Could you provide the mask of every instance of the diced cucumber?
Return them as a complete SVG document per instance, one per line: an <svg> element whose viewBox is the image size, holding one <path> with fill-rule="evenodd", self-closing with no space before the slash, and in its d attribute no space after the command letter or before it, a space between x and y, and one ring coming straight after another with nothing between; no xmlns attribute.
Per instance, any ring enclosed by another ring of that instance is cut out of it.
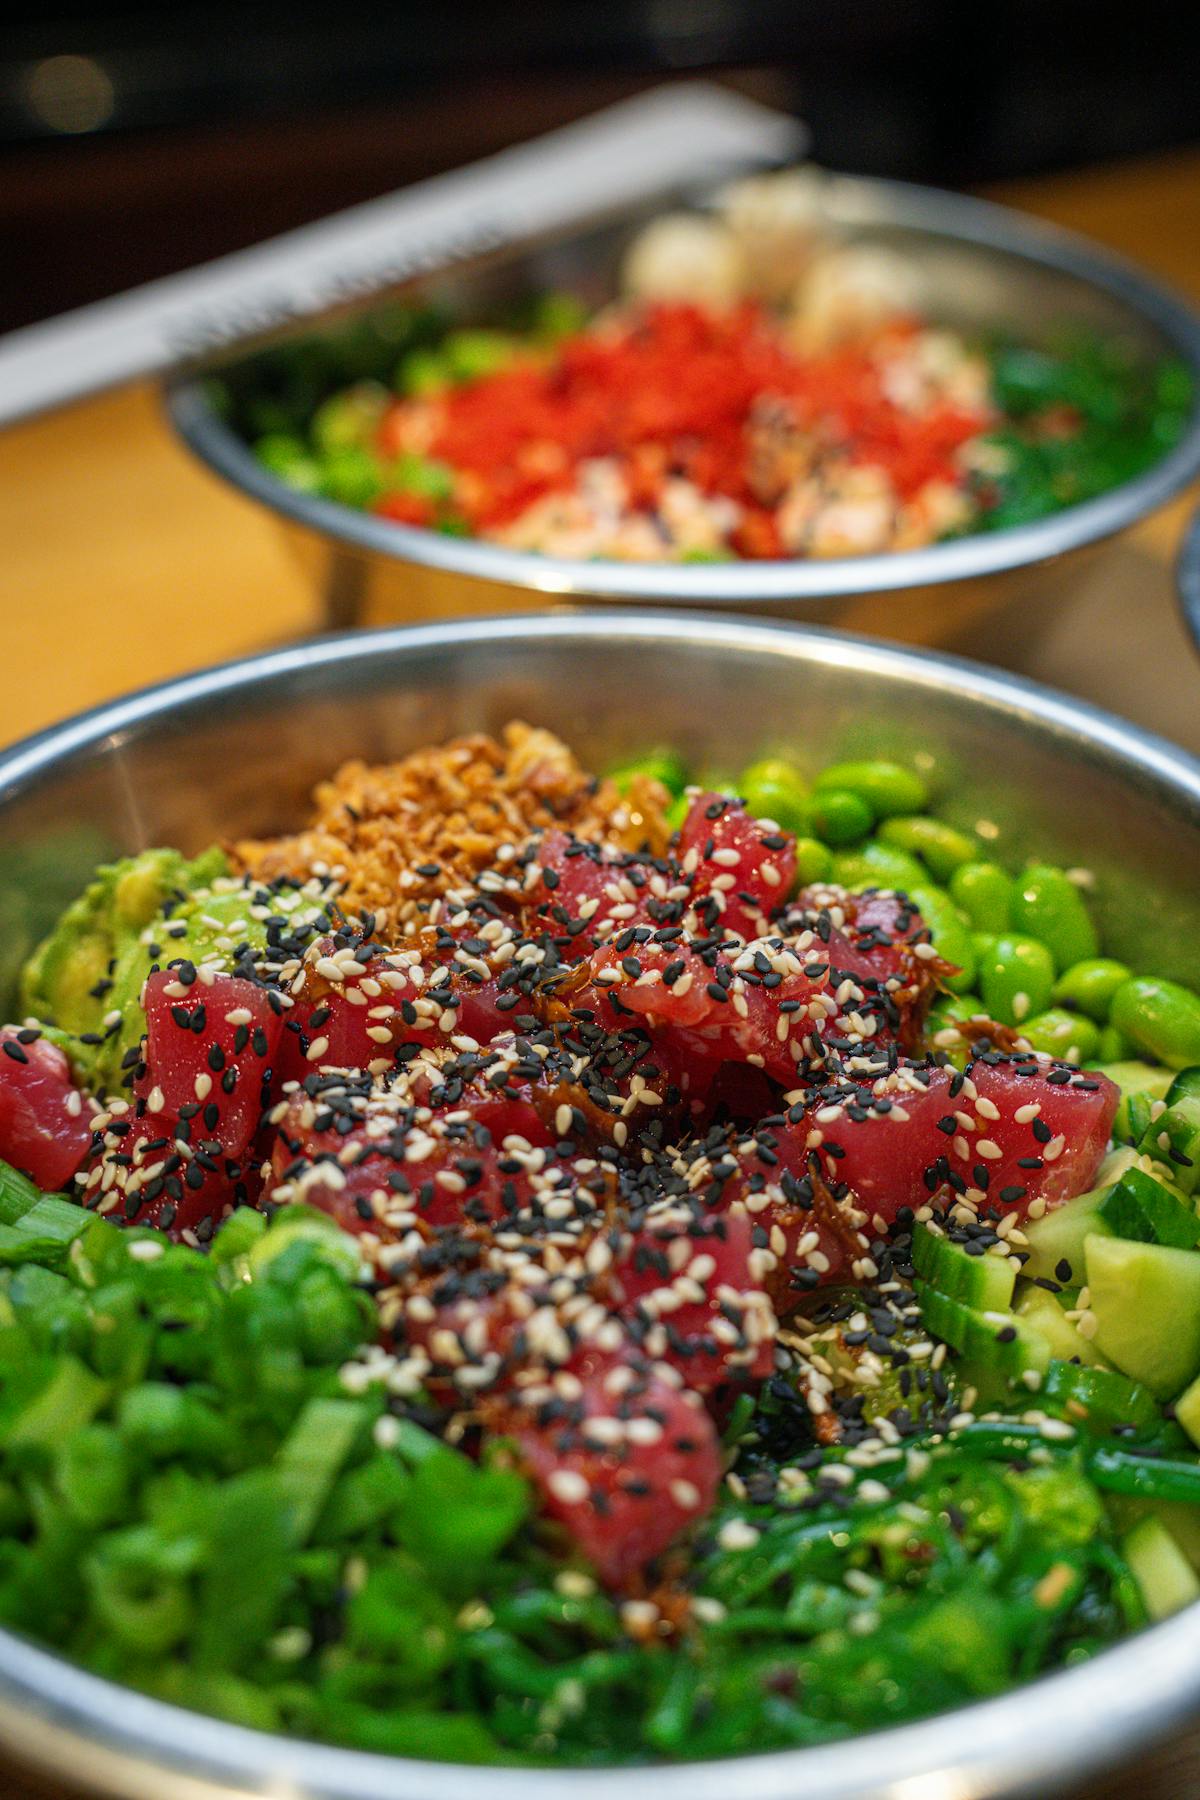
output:
<svg viewBox="0 0 1200 1800"><path fill-rule="evenodd" d="M1165 1099L1172 1084L1172 1071L1137 1060L1098 1065L1099 1071L1114 1081L1121 1090L1121 1096L1111 1133L1117 1143L1135 1143L1139 1141L1149 1122L1149 1107L1155 1099Z"/></svg>
<svg viewBox="0 0 1200 1800"><path fill-rule="evenodd" d="M1200 1256L1193 1251L1094 1234L1085 1240L1085 1265L1090 1293L1089 1306L1097 1321L1096 1346L1102 1356L1135 1380L1141 1381L1161 1400L1177 1394L1200 1372Z"/></svg>
<svg viewBox="0 0 1200 1800"><path fill-rule="evenodd" d="M1084 1337L1066 1315L1060 1300L1035 1285L1031 1285L1021 1295L1015 1308L1015 1315L1025 1320L1046 1338L1054 1357L1067 1362L1074 1360L1089 1366L1097 1364L1100 1359L1090 1340Z"/></svg>
<svg viewBox="0 0 1200 1800"><path fill-rule="evenodd" d="M1141 1169L1131 1166L1107 1194L1101 1206L1099 1215L1117 1237L1191 1250L1200 1242L1200 1219L1189 1201Z"/></svg>
<svg viewBox="0 0 1200 1800"><path fill-rule="evenodd" d="M968 1306L983 1310L1006 1311L1011 1307L1017 1270L1016 1265L1010 1258L991 1253L973 1254L962 1243L953 1241L943 1233L919 1224L913 1232L913 1266L917 1275L941 1293Z"/></svg>
<svg viewBox="0 0 1200 1800"><path fill-rule="evenodd" d="M1027 1221L1022 1228L1027 1240L1028 1254L1022 1273L1030 1277L1044 1277L1065 1286L1079 1286L1083 1278L1083 1243L1088 1234L1106 1234L1112 1228L1099 1216L1108 1188L1096 1188L1046 1212L1041 1219Z"/></svg>
<svg viewBox="0 0 1200 1800"><path fill-rule="evenodd" d="M1200 1598L1200 1580L1171 1534L1159 1518L1151 1516L1139 1522L1123 1539L1122 1551L1138 1583L1147 1613L1152 1620L1161 1620Z"/></svg>
<svg viewBox="0 0 1200 1800"><path fill-rule="evenodd" d="M1191 1098L1200 1098L1200 1065L1194 1065L1178 1071L1174 1076L1164 1096L1169 1107L1184 1099Z"/></svg>
<svg viewBox="0 0 1200 1800"><path fill-rule="evenodd" d="M1185 1094L1173 1103L1168 1100L1166 1110L1148 1126L1140 1142L1140 1149L1170 1169L1173 1182L1186 1194L1194 1193L1200 1181L1200 1096Z"/></svg>
<svg viewBox="0 0 1200 1800"><path fill-rule="evenodd" d="M1010 1313L976 1309L949 1298L919 1279L914 1285L925 1324L929 1330L987 1374L1017 1381L1031 1372L1041 1378L1050 1361L1050 1346L1043 1334L1024 1319Z"/></svg>
<svg viewBox="0 0 1200 1800"><path fill-rule="evenodd" d="M1116 1425L1130 1425L1149 1431L1161 1420L1160 1408L1146 1388L1118 1371L1089 1367L1056 1358L1051 1361L1040 1390L1040 1403L1048 1409L1059 1410L1068 1421L1106 1432Z"/></svg>

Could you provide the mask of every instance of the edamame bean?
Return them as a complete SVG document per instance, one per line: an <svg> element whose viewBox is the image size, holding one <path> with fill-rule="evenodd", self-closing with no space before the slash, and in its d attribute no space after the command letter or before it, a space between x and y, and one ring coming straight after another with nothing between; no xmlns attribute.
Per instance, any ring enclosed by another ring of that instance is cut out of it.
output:
<svg viewBox="0 0 1200 1800"><path fill-rule="evenodd" d="M1065 970L1077 962L1097 958L1099 947L1097 933L1079 891L1062 870L1043 864L1033 864L1026 869L1016 884L1012 902L1012 922L1014 929L1043 943L1050 952L1058 970Z"/></svg>
<svg viewBox="0 0 1200 1800"><path fill-rule="evenodd" d="M369 450L360 446L346 446L326 453L321 460L321 490L327 497L350 507L365 508L382 492L384 484L383 470L379 459Z"/></svg>
<svg viewBox="0 0 1200 1800"><path fill-rule="evenodd" d="M673 796L680 797L688 781L688 771L681 758L675 752L665 749L654 749L608 770L609 778L623 795L627 793L634 778L640 776L651 778L661 783Z"/></svg>
<svg viewBox="0 0 1200 1800"><path fill-rule="evenodd" d="M380 383L366 381L327 398L313 413L310 429L313 442L320 452L325 453L349 447L369 447L374 443L381 420L391 401L389 391Z"/></svg>
<svg viewBox="0 0 1200 1800"><path fill-rule="evenodd" d="M1116 1063L1135 1057L1135 1048L1123 1034L1110 1024L1106 1024L1101 1029L1096 1059L1104 1063Z"/></svg>
<svg viewBox="0 0 1200 1800"><path fill-rule="evenodd" d="M981 998L973 993L952 994L940 994L930 1009L926 1034L931 1035L942 1026L960 1023L976 1015L983 1016L986 1012Z"/></svg>
<svg viewBox="0 0 1200 1800"><path fill-rule="evenodd" d="M966 921L947 895L936 889L922 886L910 889L910 897L919 910L923 922L929 929L934 947L941 958L957 967L958 973L945 979L945 984L952 992L963 993L972 990L976 977L977 960Z"/></svg>
<svg viewBox="0 0 1200 1800"><path fill-rule="evenodd" d="M856 850L840 852L834 856L831 877L834 882L847 888L878 887L905 891L925 883L927 871L911 856L872 839Z"/></svg>
<svg viewBox="0 0 1200 1800"><path fill-rule="evenodd" d="M784 759L768 758L752 763L741 773L737 788L749 812L757 817L771 819L784 829L795 832L805 831L808 823L808 786L795 766Z"/></svg>
<svg viewBox="0 0 1200 1800"><path fill-rule="evenodd" d="M880 827L878 835L882 842L921 858L939 883L946 883L956 868L971 861L976 855L978 847L976 842L945 822L929 816L917 814L887 818Z"/></svg>
<svg viewBox="0 0 1200 1800"><path fill-rule="evenodd" d="M833 858L828 846L811 837L803 836L796 839L797 885L801 887L827 882L831 877Z"/></svg>
<svg viewBox="0 0 1200 1800"><path fill-rule="evenodd" d="M994 862L974 861L961 864L951 874L948 885L951 897L977 929L997 933L1008 930L1012 923L1010 912L1014 882L1007 872Z"/></svg>
<svg viewBox="0 0 1200 1800"><path fill-rule="evenodd" d="M1119 987L1131 977L1132 971L1125 965L1113 959L1098 957L1077 962L1066 969L1056 982L1053 996L1056 1002L1073 1008L1101 1024L1107 1020L1113 996Z"/></svg>
<svg viewBox="0 0 1200 1800"><path fill-rule="evenodd" d="M984 1012L983 1004L977 995L967 994L959 996L948 994L939 996L930 1010L926 1030L927 1038L959 1068L965 1065L971 1033L969 1027L963 1033L963 1028L971 1017ZM937 1043L938 1034L944 1031L956 1034L944 1043Z"/></svg>
<svg viewBox="0 0 1200 1800"><path fill-rule="evenodd" d="M418 397L428 397L440 392L452 385L452 375L445 357L437 350L430 348L416 348L402 357L397 370L397 384L405 394Z"/></svg>
<svg viewBox="0 0 1200 1800"><path fill-rule="evenodd" d="M1200 1061L1200 996L1180 984L1158 977L1133 977L1116 990L1111 1003L1110 1022L1138 1048L1170 1068L1179 1069Z"/></svg>
<svg viewBox="0 0 1200 1800"><path fill-rule="evenodd" d="M516 349L514 341L503 333L482 328L468 328L448 333L439 347L454 380L464 383L491 375L513 361Z"/></svg>
<svg viewBox="0 0 1200 1800"><path fill-rule="evenodd" d="M1100 1031L1090 1018L1059 1008L1051 1008L1020 1024L1020 1030L1034 1050L1078 1065L1097 1053Z"/></svg>
<svg viewBox="0 0 1200 1800"><path fill-rule="evenodd" d="M843 790L856 795L869 807L875 817L884 818L923 811L928 806L929 794L925 782L911 769L887 760L856 760L830 765L817 776L815 786L818 791Z"/></svg>
<svg viewBox="0 0 1200 1800"><path fill-rule="evenodd" d="M1021 1026L1027 1020L1046 1010L1051 999L1054 981L1054 962L1047 947L1035 939L1007 933L998 936L990 951L981 960L979 970L979 988L989 1015L1000 1022Z"/></svg>
<svg viewBox="0 0 1200 1800"><path fill-rule="evenodd" d="M809 803L808 818L811 831L826 843L835 846L851 845L860 841L871 831L875 816L868 804L858 795L850 790L830 788L816 792Z"/></svg>
<svg viewBox="0 0 1200 1800"><path fill-rule="evenodd" d="M271 433L256 440L253 447L256 458L271 472L298 491L316 492L321 484L321 467L318 459L310 454L300 439L285 433Z"/></svg>
<svg viewBox="0 0 1200 1800"><path fill-rule="evenodd" d="M982 931L971 931L971 940L978 961L990 954L996 943L1000 934L996 932Z"/></svg>

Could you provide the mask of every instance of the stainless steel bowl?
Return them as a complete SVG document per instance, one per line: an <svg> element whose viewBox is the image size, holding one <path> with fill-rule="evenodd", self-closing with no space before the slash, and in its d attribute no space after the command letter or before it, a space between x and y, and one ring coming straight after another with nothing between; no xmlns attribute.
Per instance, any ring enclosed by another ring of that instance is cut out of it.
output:
<svg viewBox="0 0 1200 1800"><path fill-rule="evenodd" d="M1177 580L1178 594L1183 620L1198 653L1200 653L1200 508L1198 508L1185 535L1180 549L1177 566Z"/></svg>
<svg viewBox="0 0 1200 1800"><path fill-rule="evenodd" d="M1076 700L951 659L797 627L633 611L476 621L330 638L198 674L106 706L0 754L0 920L13 953L102 855L171 840L193 851L216 836L293 825L312 785L341 756L389 757L456 730L491 728L518 714L561 731L594 763L666 740L695 760L731 765L778 747L815 764L837 755L888 752L927 759L950 817L979 826L1005 856L1039 850L1095 871L1095 903L1110 949L1140 963L1150 942L1156 968L1200 982L1200 761ZM653 1770L659 1800L969 1800L1048 1792L1167 1733L1200 1706L1200 1606L1078 1667L991 1702L834 1746ZM155 1702L82 1672L0 1631L0 1744L69 1781L132 1800L206 1800L249 1795L291 1800L627 1800L636 1772L472 1769L374 1756L266 1736Z"/></svg>
<svg viewBox="0 0 1200 1800"><path fill-rule="evenodd" d="M1189 364L1197 384L1197 402L1185 438L1150 471L1098 498L1034 524L910 551L844 559L687 566L568 561L536 556L391 523L293 490L270 474L215 412L203 381L190 380L168 391L168 410L184 441L216 472L279 515L323 599L331 627L603 600L751 611L870 631L910 641L970 648L972 623L1001 604L1024 599L1031 628L1062 587L1062 558L1100 543L1157 509L1200 471L1200 316L1183 301L1132 265L1081 238L992 203L902 183L841 177L830 182L830 221L854 239L899 248L924 270L932 316L966 328L1008 327L1036 343L1057 324L1069 320L1116 333L1152 353L1172 352ZM550 286L576 289L595 302L614 293L621 251L648 214L645 208L587 231L547 240L468 266L425 286L461 317L486 318L497 304Z"/></svg>

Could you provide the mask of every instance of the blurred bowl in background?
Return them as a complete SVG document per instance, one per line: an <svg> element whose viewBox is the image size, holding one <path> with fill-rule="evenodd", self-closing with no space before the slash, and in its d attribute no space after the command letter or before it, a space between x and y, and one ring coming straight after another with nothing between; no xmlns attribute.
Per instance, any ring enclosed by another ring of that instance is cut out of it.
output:
<svg viewBox="0 0 1200 1800"><path fill-rule="evenodd" d="M831 226L849 239L896 250L920 265L931 320L971 331L1004 329L1035 345L1064 323L1114 334L1149 357L1171 355L1187 364L1197 396L1183 438L1149 470L1100 496L1030 524L910 550L847 558L691 565L558 560L399 524L296 490L269 472L222 417L206 380L193 376L169 388L167 406L180 436L203 461L250 498L276 513L312 578L331 628L581 603L642 601L675 607L734 609L877 633L905 641L970 649L973 624L999 607L1023 604L1032 630L1062 589L1063 568L1152 513L1200 473L1200 315L1149 276L1084 239L985 201L897 182L833 176L828 183L826 209ZM487 320L496 309L550 288L575 292L593 306L615 295L621 256L638 229L679 195L602 222L497 254L397 291L431 299L465 322ZM223 360L218 373L235 382L252 360Z"/></svg>

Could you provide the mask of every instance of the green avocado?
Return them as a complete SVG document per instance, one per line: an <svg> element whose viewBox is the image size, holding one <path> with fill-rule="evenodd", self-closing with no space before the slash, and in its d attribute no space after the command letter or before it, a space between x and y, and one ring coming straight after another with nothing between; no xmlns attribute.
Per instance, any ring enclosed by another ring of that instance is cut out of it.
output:
<svg viewBox="0 0 1200 1800"><path fill-rule="evenodd" d="M50 934L32 953L22 972L20 994L22 1011L54 1027L81 1080L98 1091L117 1086L124 1053L139 1041L144 1024L140 1003L141 986L154 958L149 947L155 938L146 931L168 906L184 904L189 896L226 873L229 865L223 851L213 846L191 862L174 849L153 849L102 867L84 893L68 907ZM115 1029L111 1021L117 1012L121 1022ZM186 946L170 953L188 955ZM179 942L174 932L166 942Z"/></svg>

